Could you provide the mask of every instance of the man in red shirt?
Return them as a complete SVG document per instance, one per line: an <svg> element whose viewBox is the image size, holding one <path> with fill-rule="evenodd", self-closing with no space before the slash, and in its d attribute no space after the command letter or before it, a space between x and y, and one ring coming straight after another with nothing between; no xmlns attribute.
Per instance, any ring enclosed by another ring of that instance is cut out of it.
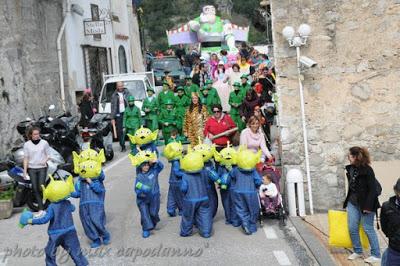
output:
<svg viewBox="0 0 400 266"><path fill-rule="evenodd" d="M234 122L231 117L227 114L222 112L222 107L219 103L212 106L212 110L213 114L207 121L204 128L204 136L211 139L214 136L231 129L235 128L236 126ZM234 132L228 135L222 136L212 140L212 141L216 146L218 151L219 150L227 146L227 142L230 140L230 136L234 134Z"/></svg>

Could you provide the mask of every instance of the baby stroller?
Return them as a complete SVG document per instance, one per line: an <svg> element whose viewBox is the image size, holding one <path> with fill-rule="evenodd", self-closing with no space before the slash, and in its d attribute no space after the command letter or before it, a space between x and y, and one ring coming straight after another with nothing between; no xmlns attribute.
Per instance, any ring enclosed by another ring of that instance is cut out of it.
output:
<svg viewBox="0 0 400 266"><path fill-rule="evenodd" d="M281 175L279 170L273 166L268 163L258 165L257 170L261 175L269 174L271 176L271 180L275 185L277 189L277 193L276 196L269 198L261 198L259 194L259 204L260 210L259 217L259 221L261 228L263 225L263 219L266 218L275 219L279 219L281 225L286 226L287 214L284 206L280 188L280 181Z"/></svg>

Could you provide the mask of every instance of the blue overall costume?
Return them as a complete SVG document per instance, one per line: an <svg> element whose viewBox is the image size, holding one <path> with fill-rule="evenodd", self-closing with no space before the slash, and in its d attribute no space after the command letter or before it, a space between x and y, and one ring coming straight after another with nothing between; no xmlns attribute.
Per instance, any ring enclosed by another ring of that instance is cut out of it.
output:
<svg viewBox="0 0 400 266"><path fill-rule="evenodd" d="M180 170L180 164L179 160L172 160L171 163L171 171L169 179L169 188L168 192L167 209L168 214L172 217L176 215L174 210L178 209L180 216L182 212L183 202L183 197L182 193L180 189L181 179L184 172Z"/></svg>
<svg viewBox="0 0 400 266"><path fill-rule="evenodd" d="M262 184L261 178L258 173L255 169L250 170L246 170L235 168L230 173L232 179L235 183L233 187L233 195L235 208L240 221L245 231L250 234L256 232L257 228L256 224L259 213L259 207L257 187Z"/></svg>
<svg viewBox="0 0 400 266"><path fill-rule="evenodd" d="M207 189L207 191L209 199L209 203L211 211L212 217L214 218L217 212L218 206L218 197L214 182L217 180L214 180L214 179L210 173L209 175ZM215 168L212 161L210 160L204 163L204 168L208 171L216 172Z"/></svg>
<svg viewBox="0 0 400 266"><path fill-rule="evenodd" d="M110 240L110 233L105 229L106 218L104 206L105 192L105 188L103 182L105 176L102 171L98 178L91 178L92 183L89 185L84 179L80 178L75 185L75 192L70 195L75 198L80 198L79 213L81 221L84 231L88 238L92 241L91 247L96 247L100 246L101 242L100 238L102 238L104 244L108 244Z"/></svg>
<svg viewBox="0 0 400 266"><path fill-rule="evenodd" d="M235 170L236 166L232 166L232 170L228 170L225 166L221 165L219 165L217 174L221 177L223 183L227 184L225 185L229 188L225 189L220 188L220 193L225 215L226 223L227 224L231 224L235 227L237 227L241 225L238 215L237 215L234 203L234 182L235 181L230 178L230 173L234 168Z"/></svg>
<svg viewBox="0 0 400 266"><path fill-rule="evenodd" d="M50 204L46 211L46 214L42 217L32 219L32 224L36 225L39 224L44 224L50 222L48 229L49 240L45 249L46 259L46 266L56 265L56 254L58 246L62 246L70 255L76 265L88 265L88 261L84 256L81 251L80 245L74 225L72 215L72 213L75 209L74 205L71 204L69 200L62 200Z"/></svg>
<svg viewBox="0 0 400 266"><path fill-rule="evenodd" d="M136 179L134 188L137 195L136 202L140 212L141 216L141 223L143 231L149 231L155 228L157 224L160 220L158 213L160 208L160 191L158 179L158 176L164 167L161 161L157 161L153 166L151 166L148 172L144 174L141 170L141 167L136 168L138 173Z"/></svg>
<svg viewBox="0 0 400 266"><path fill-rule="evenodd" d="M195 173L186 173L182 176L181 189L183 193L183 210L180 235L184 237L192 235L193 224L198 227L201 236L207 238L211 236L212 228L212 215L209 203L207 188L209 184L209 180L207 172L203 170Z"/></svg>

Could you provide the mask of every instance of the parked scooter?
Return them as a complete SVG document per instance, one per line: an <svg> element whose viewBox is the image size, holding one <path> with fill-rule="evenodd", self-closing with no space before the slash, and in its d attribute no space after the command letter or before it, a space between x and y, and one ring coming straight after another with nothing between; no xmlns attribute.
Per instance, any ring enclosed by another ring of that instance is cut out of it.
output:
<svg viewBox="0 0 400 266"><path fill-rule="evenodd" d="M39 210L39 206L33 191L32 184L30 179L25 179L24 176L22 167L17 165L15 161L9 160L0 163L0 180L2 185L10 186L11 183L14 187L13 207L21 207L27 204L30 209L35 212ZM47 176L45 184L47 185L49 182L49 175L51 175L56 179L65 179L72 174L65 170L70 168L72 166L65 164L63 159L58 152L51 148L50 151L50 159L48 162ZM42 203L46 209L49 203L49 202L47 201Z"/></svg>
<svg viewBox="0 0 400 266"><path fill-rule="evenodd" d="M109 115L105 114L95 114L91 119L89 123L89 127L80 130L80 137L78 142L80 143L80 148L83 150L89 148L89 147L97 151L104 149L105 153L106 160L109 161L113 159L114 155L112 144L112 129L110 121Z"/></svg>

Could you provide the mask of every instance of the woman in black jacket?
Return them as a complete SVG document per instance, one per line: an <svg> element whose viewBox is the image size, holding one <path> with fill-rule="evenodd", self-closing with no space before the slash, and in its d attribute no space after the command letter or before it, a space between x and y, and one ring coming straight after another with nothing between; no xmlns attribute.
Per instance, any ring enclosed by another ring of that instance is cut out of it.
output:
<svg viewBox="0 0 400 266"><path fill-rule="evenodd" d="M382 257L382 266L400 265L400 177L394 187L395 196L391 197L389 200L382 205L380 219L382 229L385 234L389 239L389 245Z"/></svg>
<svg viewBox="0 0 400 266"><path fill-rule="evenodd" d="M367 148L353 147L349 149L349 150L348 158L351 164L346 166L346 173L348 180L349 187L344 206L347 210L349 231L353 246L354 251L355 252L348 257L349 260L354 260L362 257L363 252L360 240L359 231L360 224L362 224L364 230L368 238L371 248L371 256L364 260L365 262L370 263L380 262L380 257L381 257L378 239L374 227L374 218L377 210L380 206L378 201L377 188L374 172L370 165L370 157Z"/></svg>

